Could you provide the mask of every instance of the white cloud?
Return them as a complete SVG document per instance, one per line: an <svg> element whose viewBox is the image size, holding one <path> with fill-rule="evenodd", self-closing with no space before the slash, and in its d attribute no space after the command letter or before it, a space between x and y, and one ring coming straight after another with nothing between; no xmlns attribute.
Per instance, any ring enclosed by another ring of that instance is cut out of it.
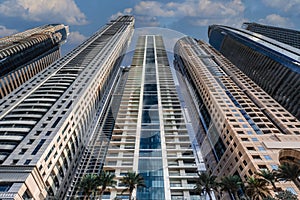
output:
<svg viewBox="0 0 300 200"><path fill-rule="evenodd" d="M9 29L4 26L0 25L0 37L3 37L11 35L16 33L18 31L15 29Z"/></svg>
<svg viewBox="0 0 300 200"><path fill-rule="evenodd" d="M155 1L142 1L134 7L134 13L140 15L145 15L145 13L152 16L167 17L172 17L176 15L175 10L174 8L174 10L165 4Z"/></svg>
<svg viewBox="0 0 300 200"><path fill-rule="evenodd" d="M293 12L293 14L299 14L300 6L300 0L289 0L285 1L279 0L262 0L262 2L266 5L270 7L279 9L285 12Z"/></svg>
<svg viewBox="0 0 300 200"><path fill-rule="evenodd" d="M181 2L170 2L164 3L156 1L141 1L130 10L131 14L135 15L138 26L159 26L163 20L160 19L165 19L165 21L176 21L183 18L187 19L186 21L195 26L205 26L209 25L213 23L223 24L236 26L240 26L244 20L244 13L245 7L241 0L231 0L227 1L219 0L185 0ZM124 14L119 12L113 16Z"/></svg>
<svg viewBox="0 0 300 200"><path fill-rule="evenodd" d="M28 20L39 21L56 22L63 22L69 25L81 25L87 23L86 16L80 10L77 6L74 0L15 0L7 0L0 4L0 12L2 15L14 17L21 17Z"/></svg>
<svg viewBox="0 0 300 200"><path fill-rule="evenodd" d="M67 42L71 44L80 44L85 40L88 38L77 31L73 31L75 32L70 32L69 37L68 35L68 40Z"/></svg>
<svg viewBox="0 0 300 200"><path fill-rule="evenodd" d="M132 10L134 9L131 8L126 8L126 10L125 8L123 12L119 12L115 14L110 17L111 20L115 19L119 16L126 15L131 15L132 14Z"/></svg>
<svg viewBox="0 0 300 200"><path fill-rule="evenodd" d="M281 16L277 14L271 14L267 16L264 19L260 19L259 22L264 24L277 26L282 27L287 27L291 28L295 26L294 25L289 19L290 18L286 18Z"/></svg>
<svg viewBox="0 0 300 200"><path fill-rule="evenodd" d="M177 16L182 16L198 17L215 18L219 18L223 16L237 16L242 13L243 13L245 8L241 1L239 0L235 0L224 2L219 1L203 0L186 0L185 2L181 3L177 3L171 2L167 4L167 6L174 9Z"/></svg>

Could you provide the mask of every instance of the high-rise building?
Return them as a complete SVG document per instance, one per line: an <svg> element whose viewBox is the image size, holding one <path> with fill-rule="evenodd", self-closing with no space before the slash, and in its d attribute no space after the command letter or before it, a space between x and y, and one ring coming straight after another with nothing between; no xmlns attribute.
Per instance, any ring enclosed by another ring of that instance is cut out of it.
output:
<svg viewBox="0 0 300 200"><path fill-rule="evenodd" d="M2 99L0 105L0 199L43 199L48 198L63 199L72 180L79 161L94 130L99 113L104 109L107 96L105 92L110 86L119 68L120 61L131 37L133 29L134 19L130 16L122 16L103 27L91 37L65 56L42 71L19 89L13 93L8 94L6 98ZM28 47L35 42L32 41L23 47ZM56 34L58 40L64 34ZM12 47L19 51L21 47ZM38 38L35 43L43 40ZM49 35L42 35L47 39ZM55 41L56 37L50 39ZM10 53L15 52L10 49Z"/></svg>
<svg viewBox="0 0 300 200"><path fill-rule="evenodd" d="M121 180L127 172L132 171L141 174L147 187L135 189L133 195L138 199L153 200L200 199L194 188L198 177L197 171L206 171L219 177L236 174L244 180L260 169L276 169L281 162L295 162L288 156L291 151L295 159L299 158L300 142L300 122L233 64L210 46L202 42L186 37L176 42L174 68L170 64L161 35L145 35L139 36L130 66L120 67L123 58L133 33L134 21L133 16L120 16L103 27L92 36L68 54L40 72L24 83L22 87L8 94L0 100L0 199L80 199L85 195L77 187L85 174L98 174L104 170L116 175L117 186L104 192L102 199L125 199L129 194ZM278 187L300 194L299 189L291 182L277 183ZM288 70L298 69L288 64ZM275 54L272 58L279 62L282 57L276 58ZM292 58L296 55L285 53ZM34 30L25 33L31 34Z"/></svg>
<svg viewBox="0 0 300 200"><path fill-rule="evenodd" d="M299 150L300 132L300 121L288 112L269 95L234 65L217 51L206 43L187 37L177 41L174 51L175 53L175 65L181 70L182 78L189 86L194 102L196 102L198 115L202 122L203 132L197 137L200 145L208 148L202 149L202 153L208 172L218 176L219 178L230 175L237 175L243 180L252 175L257 171L267 169L271 171L278 168L279 162L279 152L282 159L289 154L280 150L291 151ZM299 194L299 189L291 182L282 183L276 183L279 188L285 189ZM296 159L299 155L294 154ZM230 198L225 196L223 199Z"/></svg>
<svg viewBox="0 0 300 200"><path fill-rule="evenodd" d="M244 22L242 27L247 30L251 31L252 32L258 33L265 36L294 47L300 49L300 31L289 29L278 27L271 26L255 23Z"/></svg>
<svg viewBox="0 0 300 200"><path fill-rule="evenodd" d="M193 189L196 183L197 173L197 166L190 140L190 131L186 125L187 122L182 109L169 64L167 54L163 42L162 36L154 35L139 36L133 57L132 63L129 70L125 70L122 74L119 86L114 93L110 115L114 115L113 119L106 121L102 130L102 135L107 135L107 127L114 123L114 127L110 127L110 141L108 145L106 142L98 143L91 141L92 147L90 152L82 162L92 163L92 160L99 165L103 165L103 169L116 175L117 181L117 186L104 193L102 199L128 198L128 192L121 193L125 188L120 179L129 171L134 171L140 173L144 179L146 187L135 190L133 195L138 199L152 200L179 199L192 199L199 196ZM105 161L101 155L100 159L94 152L95 147L103 146L107 147ZM95 173L93 166L87 165L79 170L77 174L90 172Z"/></svg>
<svg viewBox="0 0 300 200"><path fill-rule="evenodd" d="M51 24L42 26L19 33L9 36L0 39L0 99L6 96L28 80L58 59L60 56L60 46L66 39L69 32L68 27L62 24Z"/></svg>
<svg viewBox="0 0 300 200"><path fill-rule="evenodd" d="M213 25L209 27L209 43L220 52L242 71L258 85L298 119L300 119L300 57L300 50L289 45L277 41L259 34L251 32L246 30L233 28L219 25Z"/></svg>

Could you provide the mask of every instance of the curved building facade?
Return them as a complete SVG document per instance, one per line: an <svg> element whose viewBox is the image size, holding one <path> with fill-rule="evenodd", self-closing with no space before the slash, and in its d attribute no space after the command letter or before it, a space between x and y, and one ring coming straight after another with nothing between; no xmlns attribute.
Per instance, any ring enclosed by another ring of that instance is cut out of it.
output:
<svg viewBox="0 0 300 200"><path fill-rule="evenodd" d="M299 120L300 118L300 63L300 50L272 39L259 34L250 32L246 30L217 25L210 26L208 31L209 37L209 43L220 52L242 71L265 91L270 95L286 109L291 113Z"/></svg>
<svg viewBox="0 0 300 200"><path fill-rule="evenodd" d="M0 39L0 98L3 98L13 91L36 74L57 60L60 56L60 46L66 39L69 32L68 27L62 24L52 24L39 27L6 37Z"/></svg>
<svg viewBox="0 0 300 200"><path fill-rule="evenodd" d="M252 32L260 34L278 41L289 45L294 47L300 49L300 31L289 29L271 26L256 23L252 23L247 22L243 23L243 28Z"/></svg>

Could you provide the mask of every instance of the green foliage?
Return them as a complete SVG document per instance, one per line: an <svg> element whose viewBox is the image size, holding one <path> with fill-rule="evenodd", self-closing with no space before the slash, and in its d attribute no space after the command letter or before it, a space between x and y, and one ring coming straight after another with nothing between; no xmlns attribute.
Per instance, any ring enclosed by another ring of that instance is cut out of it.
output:
<svg viewBox="0 0 300 200"><path fill-rule="evenodd" d="M235 175L233 176L226 176L222 178L220 183L221 191L225 191L234 196L235 199L238 199L237 191L241 188L242 182L239 176Z"/></svg>
<svg viewBox="0 0 300 200"><path fill-rule="evenodd" d="M85 198L90 196L96 189L98 185L97 180L97 175L93 174L87 174L83 176L81 180L78 184L77 187L79 190L80 191L82 191L85 197Z"/></svg>
<svg viewBox="0 0 300 200"><path fill-rule="evenodd" d="M264 179L260 178L256 178L253 176L249 177L248 178L246 184L246 195L250 197L253 200L257 200L265 198L269 196L271 196L269 189L267 186L268 182Z"/></svg>
<svg viewBox="0 0 300 200"><path fill-rule="evenodd" d="M208 194L210 199L212 199L211 192L213 190L218 191L218 184L216 180L217 176L211 175L210 175L206 172L202 172L204 173L198 173L198 177L199 176L196 184L195 189L200 195L204 194L204 195Z"/></svg>
<svg viewBox="0 0 300 200"><path fill-rule="evenodd" d="M284 164L279 166L279 168L276 172L276 176L280 179L278 180L289 181L293 181L299 189L300 187L300 186L298 178L300 175L300 169L297 165L293 164L286 163Z"/></svg>
<svg viewBox="0 0 300 200"><path fill-rule="evenodd" d="M113 179L115 179L115 175L110 173L111 172L102 171L98 177L97 176L98 187L100 187L100 196L102 196L102 195L107 188L108 187L115 187L115 186L117 182Z"/></svg>
<svg viewBox="0 0 300 200"><path fill-rule="evenodd" d="M129 200L131 200L132 196L132 193L135 188L140 187L146 187L145 182L144 184L144 179L139 173L133 172L128 172L121 180L122 183L127 187L122 193L129 190Z"/></svg>
<svg viewBox="0 0 300 200"><path fill-rule="evenodd" d="M259 176L259 177L264 179L272 185L274 190L276 190L277 189L275 184L276 178L275 173L272 172L267 169L268 170L260 170L259 172L255 172L255 174Z"/></svg>

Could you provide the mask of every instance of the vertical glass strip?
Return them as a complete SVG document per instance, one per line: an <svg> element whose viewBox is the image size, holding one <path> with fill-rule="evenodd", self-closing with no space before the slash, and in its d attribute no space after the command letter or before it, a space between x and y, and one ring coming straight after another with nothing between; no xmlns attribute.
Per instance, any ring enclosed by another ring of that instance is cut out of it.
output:
<svg viewBox="0 0 300 200"><path fill-rule="evenodd" d="M140 174L144 177L146 188L138 188L137 193L137 199L158 200L162 200L165 198L164 189L162 158L161 146L160 129L158 106L157 91L157 85L156 80L157 80L155 60L154 41L153 36L147 36L146 62L145 66L144 89L143 97L142 118L142 129L140 135L140 140L139 161L138 170Z"/></svg>

